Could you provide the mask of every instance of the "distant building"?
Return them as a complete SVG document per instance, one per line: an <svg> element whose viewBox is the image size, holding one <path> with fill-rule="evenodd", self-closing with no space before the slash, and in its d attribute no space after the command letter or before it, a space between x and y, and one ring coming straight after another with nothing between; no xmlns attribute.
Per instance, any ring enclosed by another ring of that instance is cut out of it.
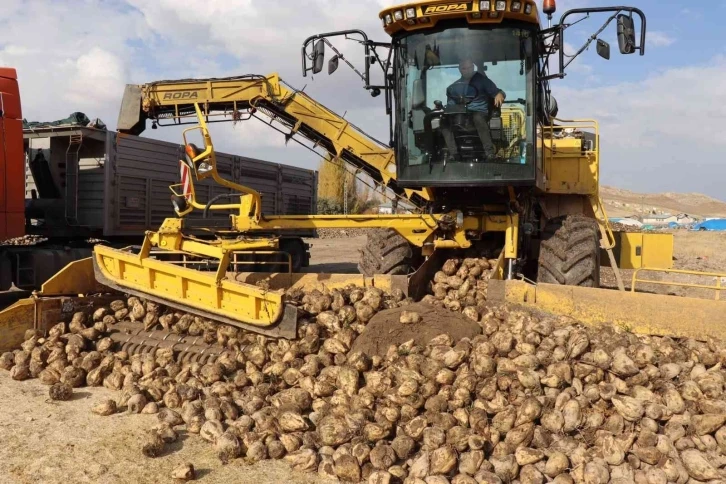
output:
<svg viewBox="0 0 726 484"><path fill-rule="evenodd" d="M638 227L641 227L643 224L639 221L633 217L622 218L614 217L616 218L611 218L609 219L611 223L617 223L622 225Z"/></svg>
<svg viewBox="0 0 726 484"><path fill-rule="evenodd" d="M665 214L649 214L642 217L643 224L653 226L668 226L672 228L677 228L683 226L690 226L699 221L699 218L683 213L677 215Z"/></svg>
<svg viewBox="0 0 726 484"><path fill-rule="evenodd" d="M680 225L689 225L698 222L699 218L683 213L678 215L677 214L677 218L676 222Z"/></svg>
<svg viewBox="0 0 726 484"><path fill-rule="evenodd" d="M642 216L642 220L643 224L650 225L667 225L671 223L677 223L678 219L676 215L666 214L650 214Z"/></svg>

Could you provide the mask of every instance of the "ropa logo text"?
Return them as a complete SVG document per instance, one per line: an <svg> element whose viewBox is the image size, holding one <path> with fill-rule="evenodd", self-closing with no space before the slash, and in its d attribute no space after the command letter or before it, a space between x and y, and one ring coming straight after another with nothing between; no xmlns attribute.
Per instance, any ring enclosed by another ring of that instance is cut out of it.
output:
<svg viewBox="0 0 726 484"><path fill-rule="evenodd" d="M184 91L182 92L165 93L163 97L164 100L193 99L198 99L198 92L194 91Z"/></svg>
<svg viewBox="0 0 726 484"><path fill-rule="evenodd" d="M469 10L469 3L456 3L454 4L442 5L434 5L426 7L424 11L424 15L428 15L444 13L460 12Z"/></svg>

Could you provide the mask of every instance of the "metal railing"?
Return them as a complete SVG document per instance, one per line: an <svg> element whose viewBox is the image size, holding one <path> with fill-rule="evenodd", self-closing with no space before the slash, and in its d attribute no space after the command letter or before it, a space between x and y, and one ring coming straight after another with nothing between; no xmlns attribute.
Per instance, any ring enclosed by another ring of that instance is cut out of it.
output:
<svg viewBox="0 0 726 484"><path fill-rule="evenodd" d="M240 265L270 265L287 266L287 273L293 273L293 264L291 254L285 251L272 251L250 250L248 251L238 251L233 253L230 263L234 272L239 272L238 270ZM213 266L219 263L217 259L189 260L188 256L197 259L199 257L180 251L151 250L150 256L157 256L161 255L168 256L181 256L181 260L165 260L164 262L184 267L191 266L205 266L209 270L213 270ZM266 260L268 261L252 260L246 261L237 259L241 255L284 255L287 261L278 261Z"/></svg>
<svg viewBox="0 0 726 484"><path fill-rule="evenodd" d="M640 268L634 270L631 285L631 292L636 292L636 282L667 286L673 286L712 290L715 291L714 300L720 300L720 295L721 291L726 290L726 285L721 284L726 280L726 273L712 273L687 270L667 269ZM699 284L673 281L666 281L638 278L638 274L643 271L658 272L669 274L681 274L715 278L716 280L714 285Z"/></svg>
<svg viewBox="0 0 726 484"><path fill-rule="evenodd" d="M233 253L233 258L230 264L234 267L234 272L238 272L238 264L244 265L247 264L274 265L288 265L288 273L292 273L293 264L292 263L292 257L290 253L283 251L246 251L244 252L237 252ZM245 255L247 254L274 255L285 255L287 259L287 262L271 261L239 261L237 258L238 255Z"/></svg>
<svg viewBox="0 0 726 484"><path fill-rule="evenodd" d="M542 135L544 140L551 140L550 146L545 146L545 160L564 157L568 158L573 156L571 152L558 153L556 141L569 138L582 139L584 138L584 133L589 133L594 136L592 147L583 151L584 154L589 155L593 154L597 157L595 161L598 161L599 149L599 126L596 120L589 119L569 120L553 118L553 124L545 125L542 126ZM579 138L576 136L566 136L565 133L576 133L583 134L583 138ZM547 153L548 149L551 152ZM558 123L556 126L554 122Z"/></svg>

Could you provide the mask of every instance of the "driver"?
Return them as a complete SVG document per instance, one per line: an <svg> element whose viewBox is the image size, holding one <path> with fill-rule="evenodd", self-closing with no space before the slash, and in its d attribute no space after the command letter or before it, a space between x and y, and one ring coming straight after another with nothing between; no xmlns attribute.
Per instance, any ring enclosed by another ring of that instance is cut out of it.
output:
<svg viewBox="0 0 726 484"><path fill-rule="evenodd" d="M504 92L497 87L494 82L481 72L476 72L474 62L469 58L464 58L459 64L459 70L462 77L447 88L447 106L462 105L470 101L467 106L467 111L472 113L472 118L487 158L494 158L495 150L492 140L488 122L490 115L489 111L492 100L494 106L500 107L504 101L506 96ZM447 126L442 126L442 133L451 158L458 159L459 155L457 146L451 128Z"/></svg>

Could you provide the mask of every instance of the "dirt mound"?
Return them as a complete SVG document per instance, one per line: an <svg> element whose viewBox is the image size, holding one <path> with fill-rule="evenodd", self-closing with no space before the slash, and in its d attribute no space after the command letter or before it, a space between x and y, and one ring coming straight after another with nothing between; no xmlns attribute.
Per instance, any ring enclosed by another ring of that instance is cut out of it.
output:
<svg viewBox="0 0 726 484"><path fill-rule="evenodd" d="M376 355L384 356L390 344L399 345L413 339L416 345L424 346L433 338L444 333L450 335L455 342L465 337L472 338L481 333L481 328L477 323L460 314L423 303L418 303L379 312L371 319L362 333L355 341L351 349L351 353L359 351L371 356ZM417 313L422 317L419 323L404 324L400 323L400 316L402 311L412 311Z"/></svg>

